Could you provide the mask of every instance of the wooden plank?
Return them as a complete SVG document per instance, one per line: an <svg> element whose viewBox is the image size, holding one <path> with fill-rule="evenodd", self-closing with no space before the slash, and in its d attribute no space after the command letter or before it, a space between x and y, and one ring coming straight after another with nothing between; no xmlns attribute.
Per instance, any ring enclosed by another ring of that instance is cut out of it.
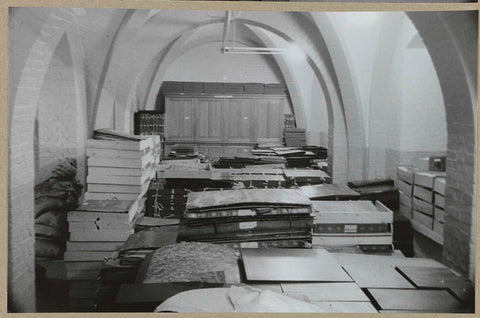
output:
<svg viewBox="0 0 480 318"><path fill-rule="evenodd" d="M140 151L144 145L136 141L125 141L117 140L119 141L113 140L104 140L88 139L86 143L86 147L89 148L110 149L119 150L123 150Z"/></svg>
<svg viewBox="0 0 480 318"><path fill-rule="evenodd" d="M382 310L408 310L434 312L456 312L465 307L463 305L445 290L413 290L391 289L373 289L369 288L368 290L379 305Z"/></svg>
<svg viewBox="0 0 480 318"><path fill-rule="evenodd" d="M416 197L414 197L413 200L413 209L428 215L433 216L433 204L422 200Z"/></svg>
<svg viewBox="0 0 480 318"><path fill-rule="evenodd" d="M123 176L119 176L97 175L88 175L87 178L87 183L92 184L98 184L121 185L133 185L140 186L143 184L142 179L141 177Z"/></svg>
<svg viewBox="0 0 480 318"><path fill-rule="evenodd" d="M315 232L312 236L312 244L315 246L345 246L368 245L390 245L393 243L392 238L392 233L380 234L353 234L349 235L345 234L315 234Z"/></svg>
<svg viewBox="0 0 480 318"><path fill-rule="evenodd" d="M283 249L254 248L250 249L241 249L247 279L251 281L313 281L348 282L352 280L325 250L317 249L312 250L304 249Z"/></svg>
<svg viewBox="0 0 480 318"><path fill-rule="evenodd" d="M399 191L399 203L406 206L410 208L412 208L413 202L412 194L408 195L401 191Z"/></svg>
<svg viewBox="0 0 480 318"><path fill-rule="evenodd" d="M445 223L446 214L445 210L436 206L434 209L434 220L441 223Z"/></svg>
<svg viewBox="0 0 480 318"><path fill-rule="evenodd" d="M397 189L405 194L409 196L411 196L413 191L413 185L405 182L399 179L397 179L396 186Z"/></svg>
<svg viewBox="0 0 480 318"><path fill-rule="evenodd" d="M248 285L254 288L256 288L264 290L270 290L279 294L282 294L283 292L282 288L280 283L273 283L269 284L265 283L249 283Z"/></svg>
<svg viewBox="0 0 480 318"><path fill-rule="evenodd" d="M111 257L112 253L113 252L105 251L66 251L64 254L64 261L67 262L75 262L84 261L88 262L93 261L102 261L106 258L107 258Z"/></svg>
<svg viewBox="0 0 480 318"><path fill-rule="evenodd" d="M332 301L353 302L360 301L358 302L369 301L369 299L362 291L356 283L281 283L282 290L286 294L300 294L306 296L310 302L330 302Z"/></svg>
<svg viewBox="0 0 480 318"><path fill-rule="evenodd" d="M421 186L415 185L414 188L413 193L414 197L420 198L421 199L427 202L433 202L433 193L431 189L428 189Z"/></svg>
<svg viewBox="0 0 480 318"><path fill-rule="evenodd" d="M409 167L408 167L401 166L397 167L397 178L411 185L412 183L413 185L414 171L413 169Z"/></svg>
<svg viewBox="0 0 480 318"><path fill-rule="evenodd" d="M434 191L439 194L445 196L446 188L446 177L436 177L434 183Z"/></svg>
<svg viewBox="0 0 480 318"><path fill-rule="evenodd" d="M443 209L445 208L445 196L441 195L437 193L435 193L434 196L434 205Z"/></svg>
<svg viewBox="0 0 480 318"><path fill-rule="evenodd" d="M414 289L415 287L391 266L381 266L372 262L368 267L363 264L357 264L353 263L342 265L345 270L353 279L358 286L362 288L397 288Z"/></svg>
<svg viewBox="0 0 480 318"><path fill-rule="evenodd" d="M93 222L69 222L69 231L73 232L90 231L99 231L110 230L127 231L131 229L130 225L128 224L111 223Z"/></svg>
<svg viewBox="0 0 480 318"><path fill-rule="evenodd" d="M110 252L118 250L123 244L123 242L104 242L106 241L100 242L77 242L67 241L66 243L66 247L67 251L71 252L74 251L110 251Z"/></svg>
<svg viewBox="0 0 480 318"><path fill-rule="evenodd" d="M376 266L372 270L374 271L377 266L382 267L389 267L394 268L398 266L411 266L424 267L447 268L446 266L432 259L426 258L415 258L401 257L403 258L389 256L375 255L356 254L342 253L329 253L341 266L354 264L366 268L373 266Z"/></svg>
<svg viewBox="0 0 480 318"><path fill-rule="evenodd" d="M127 240L129 236L133 233L133 230L125 231L120 232L116 230L105 230L101 231L90 231L70 232L70 241L96 241L119 242L123 242Z"/></svg>
<svg viewBox="0 0 480 318"><path fill-rule="evenodd" d="M397 266L397 269L405 275L416 287L421 288L441 288L452 289L463 288L471 284L467 279L447 268L424 267L408 266Z"/></svg>
<svg viewBox="0 0 480 318"><path fill-rule="evenodd" d="M142 155L142 154L138 149L136 150L122 150L110 149L92 148L88 148L87 147L86 152L87 157L95 157L112 158L135 159L141 159Z"/></svg>
<svg viewBox="0 0 480 318"><path fill-rule="evenodd" d="M142 186L126 185L115 185L103 184L89 183L87 187L89 192L104 192L119 193L123 193L140 194L142 191Z"/></svg>
<svg viewBox="0 0 480 318"><path fill-rule="evenodd" d="M140 168L134 168L114 167L88 167L88 174L91 175L96 175L123 176L131 176L142 177L142 169Z"/></svg>
<svg viewBox="0 0 480 318"><path fill-rule="evenodd" d="M415 172L414 179L414 183L415 185L419 185L430 189L433 189L435 180L437 177L445 177L447 173L443 172L434 172L431 171L427 172Z"/></svg>
<svg viewBox="0 0 480 318"><path fill-rule="evenodd" d="M128 213L96 212L74 211L70 211L67 215L67 221L72 222L87 222L91 221L93 222L98 221L96 222L115 223L119 223L128 224Z"/></svg>
<svg viewBox="0 0 480 318"><path fill-rule="evenodd" d="M148 167L151 161L150 158L148 160L140 159L130 159L112 158L90 157L87 160L87 164L89 168L92 167L100 167L127 168L140 169Z"/></svg>
<svg viewBox="0 0 480 318"><path fill-rule="evenodd" d="M418 223L431 230L433 230L433 216L427 215L421 212L414 209L413 212L413 220Z"/></svg>
<svg viewBox="0 0 480 318"><path fill-rule="evenodd" d="M312 301L311 304L322 306L322 307L327 306L335 313L378 313L374 306L369 301L361 302L350 302L346 301L328 302L320 302Z"/></svg>
<svg viewBox="0 0 480 318"><path fill-rule="evenodd" d="M130 194L132 193L122 193L100 192L86 192L84 196L85 200L109 200L113 199L124 200L136 200L138 199L140 195L136 193Z"/></svg>

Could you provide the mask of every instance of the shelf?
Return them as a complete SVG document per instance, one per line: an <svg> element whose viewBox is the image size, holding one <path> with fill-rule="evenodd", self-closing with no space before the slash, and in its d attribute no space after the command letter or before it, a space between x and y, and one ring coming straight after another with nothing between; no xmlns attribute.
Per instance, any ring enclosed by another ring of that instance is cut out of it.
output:
<svg viewBox="0 0 480 318"><path fill-rule="evenodd" d="M418 232L424 235L440 245L443 245L443 237L439 234L421 224L417 222L413 219L410 219L413 229Z"/></svg>

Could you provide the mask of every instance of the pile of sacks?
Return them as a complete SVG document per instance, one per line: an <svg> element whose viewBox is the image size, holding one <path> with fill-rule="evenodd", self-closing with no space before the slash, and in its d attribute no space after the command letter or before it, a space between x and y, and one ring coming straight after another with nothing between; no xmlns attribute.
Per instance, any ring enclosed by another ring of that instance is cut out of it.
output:
<svg viewBox="0 0 480 318"><path fill-rule="evenodd" d="M36 260L48 260L61 258L65 249L66 240L68 232L67 223L67 212L78 207L78 200L82 192L82 186L76 178L77 174L77 169L76 160L72 158L67 158L59 162L52 171L50 177L43 182L35 186L35 256Z"/></svg>

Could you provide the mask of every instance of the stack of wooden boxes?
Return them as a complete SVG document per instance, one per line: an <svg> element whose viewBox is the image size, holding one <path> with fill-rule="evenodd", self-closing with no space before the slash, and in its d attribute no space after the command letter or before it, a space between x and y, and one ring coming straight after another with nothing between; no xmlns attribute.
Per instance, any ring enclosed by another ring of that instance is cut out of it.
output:
<svg viewBox="0 0 480 318"><path fill-rule="evenodd" d="M286 146L291 147L300 147L305 146L307 145L306 140L306 130L302 128L284 128L284 138Z"/></svg>
<svg viewBox="0 0 480 318"><path fill-rule="evenodd" d="M161 143L160 136L152 135L144 138L140 141L114 140L99 140L91 139L87 141L88 170L86 200L102 200L116 198L120 200L136 200L143 196L147 190L150 182L156 176L156 167L161 157Z"/></svg>
<svg viewBox="0 0 480 318"><path fill-rule="evenodd" d="M131 201L117 200L87 200L77 210L69 212L67 218L69 225L69 241L67 241L67 250L64 255L66 273L69 289L69 305L73 308L93 308L96 301L97 277L100 271L103 261L111 256L113 252L120 248L130 235L134 232L132 224L129 220L129 215L136 215L143 207L144 199Z"/></svg>
<svg viewBox="0 0 480 318"><path fill-rule="evenodd" d="M426 228L423 230L433 231L434 223L434 188L435 180L438 178L445 178L445 172L436 172L430 171L428 172L415 172L414 178L413 203L413 220L417 223L417 227L420 228L420 232L422 232L422 227ZM438 243L443 243L443 238L439 235L430 235Z"/></svg>
<svg viewBox="0 0 480 318"><path fill-rule="evenodd" d="M434 218L433 229L435 233L437 233L443 237L443 232L446 215L445 208L445 199L446 177L436 177L434 184Z"/></svg>
<svg viewBox="0 0 480 318"><path fill-rule="evenodd" d="M143 136L138 140L113 140L91 139L87 141L87 191L85 195L85 201L77 210L69 212L67 218L69 225L69 239L64 257L66 269L66 277L69 282L69 303L72 308L92 308L97 298L94 290L97 286L96 280L103 260L111 256L112 252L118 249L134 231L133 226L134 220L143 212L145 199L143 197L156 173L156 167L161 157L161 145L160 136Z"/></svg>
<svg viewBox="0 0 480 318"><path fill-rule="evenodd" d="M396 188L398 189L399 193L399 210L402 214L411 219L413 214L413 196L414 174L414 170L409 167L399 166L397 170Z"/></svg>

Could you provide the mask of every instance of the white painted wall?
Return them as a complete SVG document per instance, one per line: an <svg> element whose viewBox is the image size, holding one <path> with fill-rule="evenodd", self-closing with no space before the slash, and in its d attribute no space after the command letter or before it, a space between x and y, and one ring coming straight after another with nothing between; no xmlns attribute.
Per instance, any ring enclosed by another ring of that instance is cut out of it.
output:
<svg viewBox="0 0 480 318"><path fill-rule="evenodd" d="M223 54L221 51L221 42L216 42L199 46L187 52L175 60L171 65L165 75L164 81L189 81L212 82L245 82L276 83L283 82L279 70L272 65L272 61L264 55L258 55L250 54L246 55L234 54Z"/></svg>

